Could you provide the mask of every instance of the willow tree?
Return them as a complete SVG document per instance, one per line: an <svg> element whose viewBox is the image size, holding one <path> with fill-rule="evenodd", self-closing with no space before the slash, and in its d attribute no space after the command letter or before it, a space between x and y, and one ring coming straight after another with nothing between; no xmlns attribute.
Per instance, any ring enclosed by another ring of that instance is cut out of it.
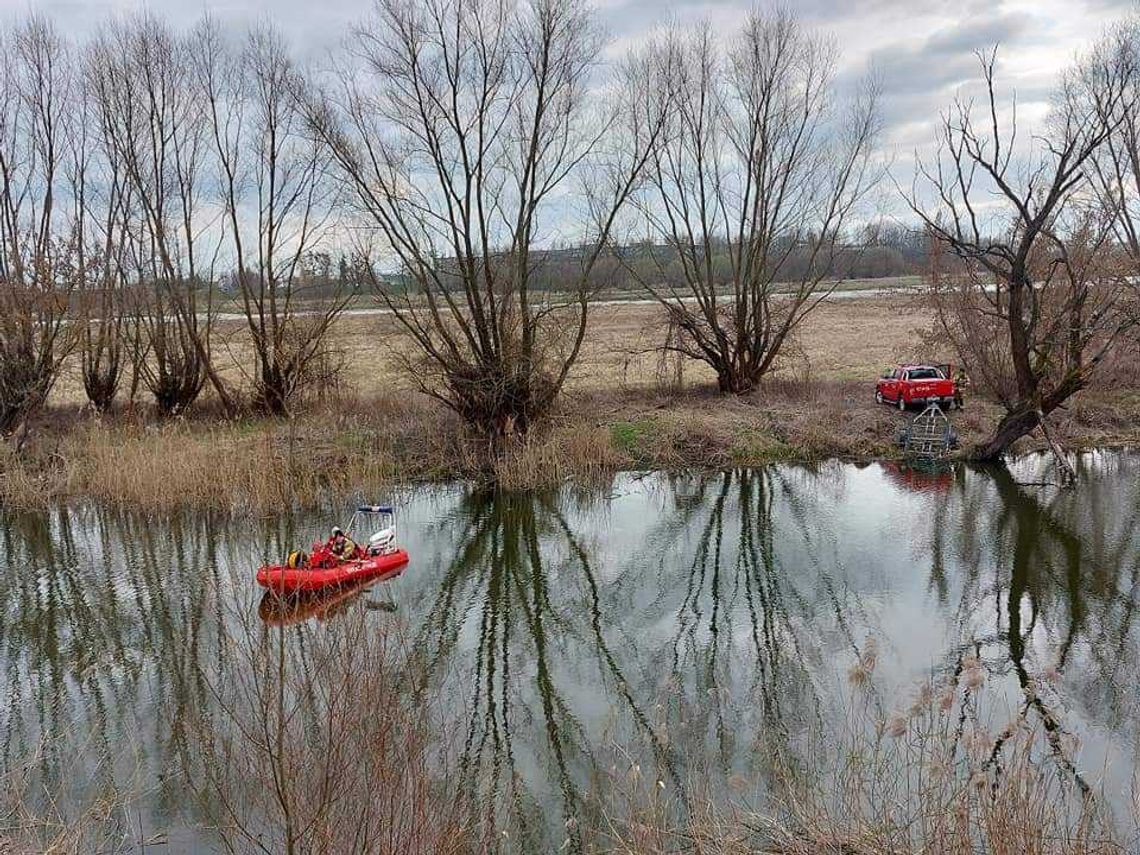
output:
<svg viewBox="0 0 1140 855"><path fill-rule="evenodd" d="M0 69L0 436L16 430L45 403L74 338L69 310L71 297L81 277L75 250L75 229L65 197L64 165L68 154L71 100L74 90L73 57L58 32L44 19L34 17L3 36Z"/></svg>
<svg viewBox="0 0 1140 855"><path fill-rule="evenodd" d="M1140 297L1135 286L1140 270L1140 16L1133 14L1110 29L1087 58L1067 79L1063 94L1072 103L1086 103L1097 109L1096 120L1110 131L1090 159L1091 167L1088 171L1094 188L1096 202L1111 218L1112 235L1116 248L1126 262L1128 275L1133 286L1125 296L1125 314L1135 326L1140 323ZM1111 87L1114 77L1119 77L1123 96L1117 102L1096 95Z"/></svg>
<svg viewBox="0 0 1140 855"><path fill-rule="evenodd" d="M657 138L648 175L651 189L640 201L649 232L669 249L654 277L637 277L665 309L672 330L666 348L708 364L715 371L722 393L749 393L776 362L783 347L805 318L837 286L836 255L847 250L844 231L879 176L871 155L878 128L875 88L863 87L849 102L838 95L834 74L836 54L833 43L806 30L789 12L754 12L728 44L707 25L691 33L671 32L655 43L649 55L654 69L642 78L652 99L673 105L667 130Z"/></svg>
<svg viewBox="0 0 1140 855"><path fill-rule="evenodd" d="M72 304L80 321L77 334L81 378L89 403L99 413L107 413L114 403L127 357L125 329L128 287L126 261L133 245L127 228L132 208L130 188L118 157L107 156L96 92L80 63L75 72L75 85L69 103L69 131L64 170L66 177L66 200L72 213L74 250L80 275L80 291Z"/></svg>
<svg viewBox="0 0 1140 855"><path fill-rule="evenodd" d="M935 257L933 291L940 324L978 385L1006 410L988 437L969 452L977 460L995 460L1018 439L1041 427L1048 437L1047 417L1087 384L1092 372L1128 325L1118 310L1130 286L1116 267L1110 239L1113 211L1093 204L1088 177L1095 156L1117 128L1125 98L1126 65L1114 62L1103 65L1097 85L1087 88L1081 97L1057 97L1049 120L1028 145L1019 143L1016 112L998 99L996 80L996 50L979 56L985 93L981 112L969 101L959 99L942 120L936 162L920 165L910 203L932 239Z"/></svg>
<svg viewBox="0 0 1140 855"><path fill-rule="evenodd" d="M195 75L191 40L176 34L157 19L145 15L108 26L88 47L87 74L98 117L99 142L116 173L122 176L131 201L122 235L130 243L130 258L125 262L140 297L131 314L136 328L134 362L162 414L177 414L194 402L209 382L226 410L233 411L234 402L212 361L211 336L216 307L210 295L211 268L217 249L207 239L214 216L203 199L209 148L207 104Z"/></svg>
<svg viewBox="0 0 1140 855"><path fill-rule="evenodd" d="M252 30L240 50L229 46L209 20L194 35L196 72L208 110L209 133L225 219L226 238L235 267L238 300L250 337L254 360L252 376L255 404L273 415L285 415L307 386L320 380L314 369L326 352L329 333L348 301L346 284L308 310L301 302L306 293L301 282L302 262L328 234L333 208L326 149L309 135L297 97L298 75L281 34L264 27Z"/></svg>
<svg viewBox="0 0 1140 855"><path fill-rule="evenodd" d="M374 18L351 36L346 49L356 59L334 87L309 99L313 128L327 143L353 195L359 235L389 255L370 266L377 291L411 340L409 363L421 387L493 439L524 432L552 405L578 355L585 335L591 272L611 241L619 209L631 193L663 122L661 113L592 88L603 42L591 13L580 0L379 0ZM556 294L534 288L536 274L550 255L540 247L573 221L573 272ZM621 109L637 117L626 134L615 119Z"/></svg>

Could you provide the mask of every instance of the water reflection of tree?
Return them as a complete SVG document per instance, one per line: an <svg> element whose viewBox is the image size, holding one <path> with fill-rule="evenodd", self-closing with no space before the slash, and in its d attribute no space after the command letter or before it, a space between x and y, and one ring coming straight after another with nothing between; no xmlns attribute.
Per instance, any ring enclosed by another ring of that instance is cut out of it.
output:
<svg viewBox="0 0 1140 855"><path fill-rule="evenodd" d="M695 667L696 689L709 699L723 772L730 773L737 727L725 721L724 697L732 691L731 660L741 618L753 654L744 683L749 687L748 703L757 699L763 727L770 740L786 735L787 700L814 704L815 692L792 614L811 611L777 563L773 517L773 478L763 470L739 470L720 474L697 487L705 517L701 523L672 642L671 673L680 685L686 681L688 669Z"/></svg>
<svg viewBox="0 0 1140 855"><path fill-rule="evenodd" d="M1065 491L1022 484L1008 467L975 470L956 479L956 504L940 510L932 524L942 535L931 540L933 575L951 560L961 568L957 622L963 632L962 644L950 651L945 668L956 669L963 653L978 652L992 673L1012 673L1024 696L1019 711L1020 718L1037 717L1061 765L1083 791L1088 788L1062 745L1066 726L1056 694L1048 685L1047 674L1064 673L1078 652L1080 660L1075 681L1099 693L1095 702L1087 705L1094 717L1104 717L1106 700L1112 708L1124 669L1137 660L1133 626L1140 569L1136 530L1140 508L1140 490L1133 472L1107 472L1095 454L1079 460L1077 488ZM1033 639L1043 634L1051 641L1051 650L1035 649ZM932 587L945 593L947 582L932 577ZM993 625L978 620L992 606ZM994 747L993 762L1000 762L1001 738ZM1134 675L1126 675L1124 682L1134 686Z"/></svg>
<svg viewBox="0 0 1140 855"><path fill-rule="evenodd" d="M538 851L563 841L545 839L554 824L545 813L544 794L528 788L526 761L532 757L540 775L549 766L572 848L581 847L577 823L585 807L582 789L601 765L591 735L577 713L570 677L574 665L596 660L599 678L613 693L651 749L662 770L673 766L668 748L657 739L650 722L607 641L602 591L587 550L568 521L566 492L496 493L477 491L466 494L451 521L460 524L456 548L423 623L417 647L434 674L443 678L452 667L466 663L454 677L469 692L466 730L460 750L460 778L466 796L475 804L506 805L503 813L491 821L503 823L524 849ZM471 659L462 648L468 632L476 635ZM518 744L519 735L540 734L537 742Z"/></svg>
<svg viewBox="0 0 1140 855"><path fill-rule="evenodd" d="M846 584L844 558L829 519L832 508L842 502L846 473L832 467L776 466L764 468L678 475L669 478L667 509L643 545L644 587L655 586L659 591L641 625L674 627L660 642L646 669L654 691L666 697L669 725L680 753L706 787L765 787L773 783L778 768L815 762L800 753L814 750L800 735L825 732L824 698L837 673L827 660L829 650L850 648L858 658L871 619L858 592Z"/></svg>
<svg viewBox="0 0 1140 855"><path fill-rule="evenodd" d="M92 772L94 786L110 792L136 785L136 763L149 775L167 773L186 755L186 715L205 701L201 676L206 655L216 655L218 550L227 533L222 522L209 516L171 517L161 521L110 509L61 507L45 513L0 516L0 536L7 569L0 576L0 653L10 703L1 715L0 749L6 766L42 751L40 771L49 790L65 799ZM172 789L159 791L166 809L181 810L184 806L175 778Z"/></svg>

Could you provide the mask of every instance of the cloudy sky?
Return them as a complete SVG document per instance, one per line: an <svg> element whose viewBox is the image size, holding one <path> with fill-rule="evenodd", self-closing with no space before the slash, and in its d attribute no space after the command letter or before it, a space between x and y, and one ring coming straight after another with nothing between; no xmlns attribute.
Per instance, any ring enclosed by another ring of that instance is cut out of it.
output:
<svg viewBox="0 0 1140 855"><path fill-rule="evenodd" d="M842 49L843 72L854 76L872 67L882 84L888 146L907 153L929 141L938 112L977 73L973 50L1001 43L1002 81L1015 88L1024 117L1042 109L1054 75L1109 24L1135 7L1131 0L794 0L789 4L805 21L834 35ZM6 17L15 17L30 9L46 12L75 33L91 29L109 16L146 8L185 25L206 11L235 26L269 17L291 37L300 55L317 60L335 47L347 27L368 13L368 0L151 0L0 0ZM614 39L609 50L615 57L663 21L709 21L728 32L744 17L750 3L728 0L595 0L600 16Z"/></svg>
<svg viewBox="0 0 1140 855"><path fill-rule="evenodd" d="M1140 0L785 0L803 22L834 37L841 50L840 83L853 83L871 72L881 84L884 129L880 153L892 163L891 171L899 185L908 186L914 174L914 154L926 159L932 155L938 115L960 91L968 95L977 84L978 62L973 52L999 44L999 82L1006 95L1016 94L1020 142L1033 138L1023 131L1044 117L1049 94L1059 71L1067 66L1113 22L1140 8ZM14 19L32 11L47 13L73 35L82 36L109 18L147 8L178 26L190 26L205 12L235 30L268 18L288 36L301 60L322 64L337 47L349 27L369 14L371 0L0 0L0 17ZM592 0L612 39L607 54L616 59L662 24L707 21L727 35L737 29L751 7L751 0ZM896 191L885 182L877 204L879 215L909 218Z"/></svg>

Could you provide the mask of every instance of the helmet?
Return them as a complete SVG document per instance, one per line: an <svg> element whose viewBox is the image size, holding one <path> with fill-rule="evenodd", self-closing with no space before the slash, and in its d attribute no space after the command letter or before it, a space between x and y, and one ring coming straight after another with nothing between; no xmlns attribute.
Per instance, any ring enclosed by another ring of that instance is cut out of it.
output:
<svg viewBox="0 0 1140 855"><path fill-rule="evenodd" d="M339 536L343 536L344 532L342 528L338 526L334 526L331 533L333 537Z"/></svg>

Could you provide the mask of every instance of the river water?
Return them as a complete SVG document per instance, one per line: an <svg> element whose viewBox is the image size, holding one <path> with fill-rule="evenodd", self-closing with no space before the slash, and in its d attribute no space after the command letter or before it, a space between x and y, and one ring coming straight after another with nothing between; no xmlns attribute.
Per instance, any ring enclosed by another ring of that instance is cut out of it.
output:
<svg viewBox="0 0 1140 855"><path fill-rule="evenodd" d="M398 621L459 731L449 751L464 774L476 777L523 849L557 849L566 820L618 756L646 767L684 806L684 792L698 776L711 796L764 782L766 741L842 727L853 700L852 667L874 648L876 709L885 717L925 682L941 680L976 655L986 676L985 701L998 717L1018 714L1072 738L1075 748L1056 773L1102 795L1116 813L1127 813L1140 731L1140 622L1133 619L1140 592L1140 453L1100 452L1080 456L1076 487L1059 491L1048 457L1024 457L1007 468L916 472L896 464L776 465L760 469L678 474L621 474L604 486L496 494L461 485L419 487L397 493L399 533L413 560L402 576L287 619L291 645L359 618L372 628ZM135 839L164 841L177 851L215 849L210 819L186 783L196 733L187 722L217 701L217 686L241 677L223 642L235 620L273 618L251 580L258 564L318 538L343 508L252 521L208 514L163 517L75 504L36 514L0 514L0 663L9 703L0 712L0 755L7 770L20 770L32 801L51 799L64 813L111 791L137 794L123 820L138 829ZM1033 705L1021 701L1028 684L1038 687Z"/></svg>

